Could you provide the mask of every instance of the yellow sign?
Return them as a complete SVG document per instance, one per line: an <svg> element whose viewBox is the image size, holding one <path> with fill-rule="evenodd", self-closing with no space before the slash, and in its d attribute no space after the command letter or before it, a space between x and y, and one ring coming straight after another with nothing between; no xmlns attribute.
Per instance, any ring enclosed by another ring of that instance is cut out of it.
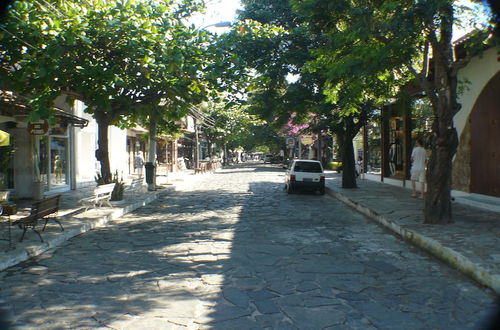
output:
<svg viewBox="0 0 500 330"><path fill-rule="evenodd" d="M314 143L314 139L312 137L308 136L304 136L302 137L301 138L301 143L305 145L309 145Z"/></svg>
<svg viewBox="0 0 500 330"><path fill-rule="evenodd" d="M0 146L8 146L10 143L10 137L9 133L8 133L4 131L0 130Z"/></svg>

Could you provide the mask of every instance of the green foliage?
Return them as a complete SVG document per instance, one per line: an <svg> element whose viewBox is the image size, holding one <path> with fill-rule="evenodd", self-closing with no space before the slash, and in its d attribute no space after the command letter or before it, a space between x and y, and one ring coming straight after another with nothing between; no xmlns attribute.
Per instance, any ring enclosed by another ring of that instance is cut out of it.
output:
<svg viewBox="0 0 500 330"><path fill-rule="evenodd" d="M0 173L6 173L7 169L8 169L8 165L14 154L15 150L14 146L11 144L12 145L5 146L1 146L0 149Z"/></svg>
<svg viewBox="0 0 500 330"><path fill-rule="evenodd" d="M110 124L128 128L139 122L148 122L150 116L154 116L162 133L175 133L179 130L174 121L186 115L188 107L206 99L213 80L204 80L206 67L214 62L215 55L208 51L209 35L184 24L188 16L201 9L202 1L181 0L177 1L107 1L103 0L81 1L68 1L56 0L49 3L36 1L32 2L16 1L2 26L10 33L0 33L0 82L3 87L25 95L34 95L30 101L29 121L41 118L53 118L52 101L63 91L85 102L87 106L85 111L93 115L102 131ZM104 176L109 176L109 161L107 153L107 140L99 140L99 159Z"/></svg>
<svg viewBox="0 0 500 330"><path fill-rule="evenodd" d="M252 151L255 152L261 152L265 154L269 154L270 153L270 149L269 146L265 145L260 145L255 147L254 147Z"/></svg>

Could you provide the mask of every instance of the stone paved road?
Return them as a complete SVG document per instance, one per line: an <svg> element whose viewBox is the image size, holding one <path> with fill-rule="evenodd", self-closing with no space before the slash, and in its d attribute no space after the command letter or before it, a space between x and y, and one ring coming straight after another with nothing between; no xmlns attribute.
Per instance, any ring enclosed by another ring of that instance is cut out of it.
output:
<svg viewBox="0 0 500 330"><path fill-rule="evenodd" d="M330 197L308 194L287 195L283 190L283 170L261 165L228 169L205 178L194 187L169 195L114 222L107 227L89 232L73 239L59 249L0 273L0 294L12 304L20 328L41 329L86 328L141 329L475 329L493 307L493 294L398 239L381 228Z"/></svg>

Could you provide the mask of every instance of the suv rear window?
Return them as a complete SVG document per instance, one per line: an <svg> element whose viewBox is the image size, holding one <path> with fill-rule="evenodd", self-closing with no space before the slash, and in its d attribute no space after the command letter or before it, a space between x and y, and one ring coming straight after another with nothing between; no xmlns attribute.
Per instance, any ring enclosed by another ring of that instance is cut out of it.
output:
<svg viewBox="0 0 500 330"><path fill-rule="evenodd" d="M312 162L300 162L300 161L295 163L294 170L296 172L307 172L318 173L322 173L322 169L320 163Z"/></svg>

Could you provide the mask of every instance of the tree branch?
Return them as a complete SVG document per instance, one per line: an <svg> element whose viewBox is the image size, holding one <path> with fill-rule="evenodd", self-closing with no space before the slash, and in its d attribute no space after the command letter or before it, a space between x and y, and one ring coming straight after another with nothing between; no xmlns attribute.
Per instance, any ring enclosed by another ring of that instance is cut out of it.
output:
<svg viewBox="0 0 500 330"><path fill-rule="evenodd" d="M433 105L438 103L438 98L435 93L434 90L433 84L427 79L427 77L422 75L422 73L418 73L411 65L406 65L409 71L412 72L419 82L419 83L422 88L426 93L430 99Z"/></svg>

